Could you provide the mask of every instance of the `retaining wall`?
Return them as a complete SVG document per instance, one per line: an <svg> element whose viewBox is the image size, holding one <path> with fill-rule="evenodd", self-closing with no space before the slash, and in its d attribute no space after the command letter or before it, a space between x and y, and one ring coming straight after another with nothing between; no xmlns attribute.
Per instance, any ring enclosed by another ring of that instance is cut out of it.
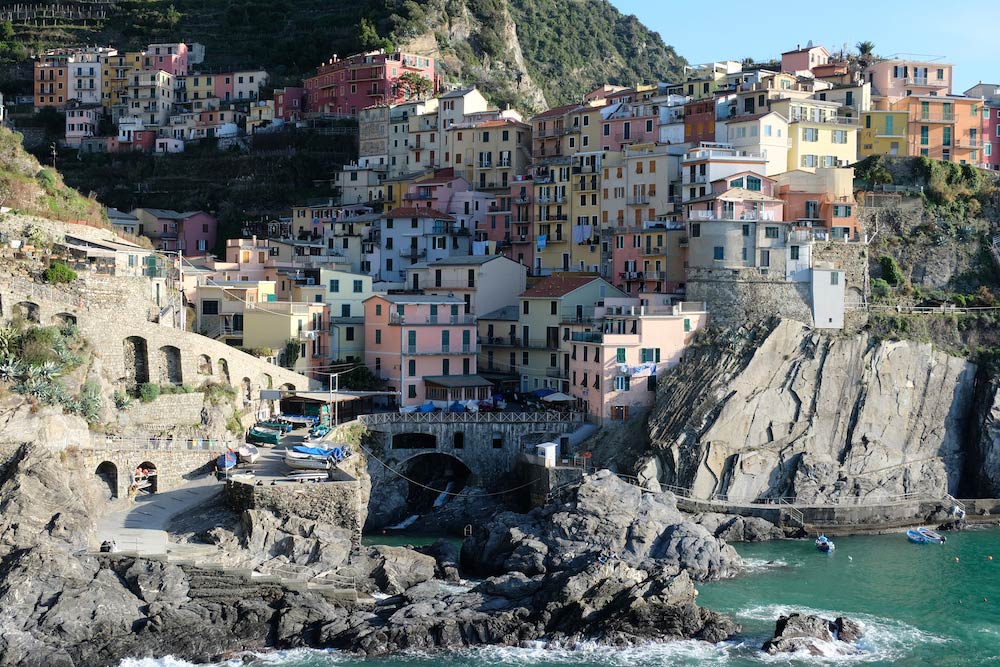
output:
<svg viewBox="0 0 1000 667"><path fill-rule="evenodd" d="M247 483L233 480L226 481L225 496L227 504L236 511L251 510L262 510L271 512L280 517L299 517L351 530L356 542L360 542L363 520L366 510L358 481L341 471L337 471L341 478L335 481L295 483L266 484L259 486L252 482Z"/></svg>
<svg viewBox="0 0 1000 667"><path fill-rule="evenodd" d="M178 487L195 477L210 473L222 450L189 448L179 445L169 448L158 449L111 445L113 446L85 448L81 450L81 457L89 473L96 474L99 466L106 462L113 464L117 479L115 489L117 498L125 498L136 468L145 463L151 463L157 470L157 492L164 492Z"/></svg>

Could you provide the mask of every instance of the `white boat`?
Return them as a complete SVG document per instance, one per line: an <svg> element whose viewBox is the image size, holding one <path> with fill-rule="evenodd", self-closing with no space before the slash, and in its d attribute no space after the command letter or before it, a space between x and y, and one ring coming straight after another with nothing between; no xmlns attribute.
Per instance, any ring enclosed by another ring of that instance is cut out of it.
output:
<svg viewBox="0 0 1000 667"><path fill-rule="evenodd" d="M292 456L293 452L287 452L284 460L287 466L293 469L300 470L326 470L333 467L333 462L328 459L321 459L307 455L299 455L305 458L300 458L296 456Z"/></svg>
<svg viewBox="0 0 1000 667"><path fill-rule="evenodd" d="M296 480L304 479L309 480L315 479L320 480L326 480L329 476L327 472L323 471L297 470L289 473L285 476L289 479Z"/></svg>
<svg viewBox="0 0 1000 667"><path fill-rule="evenodd" d="M256 463L260 455L257 447L251 444L241 444L238 450L238 457L241 462L252 464Z"/></svg>

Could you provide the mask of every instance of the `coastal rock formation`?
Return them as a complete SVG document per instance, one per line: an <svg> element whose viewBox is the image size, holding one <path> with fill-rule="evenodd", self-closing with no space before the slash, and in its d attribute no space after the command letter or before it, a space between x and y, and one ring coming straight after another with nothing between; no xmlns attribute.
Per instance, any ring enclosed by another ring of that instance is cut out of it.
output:
<svg viewBox="0 0 1000 667"><path fill-rule="evenodd" d="M774 636L763 645L762 650L770 654L804 652L814 656L832 657L832 655L847 655L857 653L858 649L852 644L863 636L863 629L859 624L847 618L839 617L832 621L813 615L796 614L780 617L777 622Z"/></svg>
<svg viewBox="0 0 1000 667"><path fill-rule="evenodd" d="M732 330L691 350L682 364L660 381L656 405L649 420L651 450L638 467L644 483L664 482L689 488L696 497L722 495L735 500L792 497L803 503L825 503L851 496L873 500L909 493L936 495L957 493L965 461L965 420L972 412L976 367L967 361L947 355L924 343L877 341L864 334L848 337L819 333L790 319L748 330Z"/></svg>
<svg viewBox="0 0 1000 667"><path fill-rule="evenodd" d="M967 474L964 497L1000 497L1000 380L995 379L980 388L977 398L979 419L975 425L976 432L973 448L966 466Z"/></svg>
<svg viewBox="0 0 1000 667"><path fill-rule="evenodd" d="M784 532L770 521L757 517L747 517L717 513L703 513L692 515L691 521L703 527L716 537L730 543L737 542L762 542L785 537Z"/></svg>

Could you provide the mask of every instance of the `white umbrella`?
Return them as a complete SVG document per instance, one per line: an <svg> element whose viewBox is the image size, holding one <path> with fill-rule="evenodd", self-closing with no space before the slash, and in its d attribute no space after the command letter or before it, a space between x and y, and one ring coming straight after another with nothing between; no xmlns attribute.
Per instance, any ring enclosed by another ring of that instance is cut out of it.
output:
<svg viewBox="0 0 1000 667"><path fill-rule="evenodd" d="M575 398L564 393L560 392L556 392L545 396L540 400L548 402L571 402L576 400Z"/></svg>

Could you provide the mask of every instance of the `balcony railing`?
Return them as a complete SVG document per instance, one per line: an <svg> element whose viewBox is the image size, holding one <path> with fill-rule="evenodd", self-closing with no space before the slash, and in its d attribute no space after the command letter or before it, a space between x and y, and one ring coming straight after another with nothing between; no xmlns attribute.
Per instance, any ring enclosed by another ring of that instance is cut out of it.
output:
<svg viewBox="0 0 1000 667"><path fill-rule="evenodd" d="M915 112L911 114L911 120L919 122L942 122L949 123L954 122L956 117L954 113L933 113Z"/></svg>
<svg viewBox="0 0 1000 667"><path fill-rule="evenodd" d="M549 377L559 379L569 379L569 371L563 368L547 368L545 372L546 376Z"/></svg>
<svg viewBox="0 0 1000 667"><path fill-rule="evenodd" d="M926 77L906 77L905 82L906 85L915 86L946 87L949 85L947 81L942 79L934 79Z"/></svg>
<svg viewBox="0 0 1000 667"><path fill-rule="evenodd" d="M402 196L404 200L428 200L433 198L432 193L421 193L406 193Z"/></svg>
<svg viewBox="0 0 1000 667"><path fill-rule="evenodd" d="M436 317L430 316L401 316L395 313L391 313L389 320L389 325L422 326L436 326L469 325L475 324L476 320L475 316L469 315L440 315Z"/></svg>
<svg viewBox="0 0 1000 667"><path fill-rule="evenodd" d="M649 195L643 194L627 198L627 205L632 206L644 206L650 204L650 199Z"/></svg>
<svg viewBox="0 0 1000 667"><path fill-rule="evenodd" d="M521 339L516 336L479 336L477 340L481 346L517 347L521 347Z"/></svg>
<svg viewBox="0 0 1000 667"><path fill-rule="evenodd" d="M424 287L427 289L455 289L459 290L474 289L476 288L475 281L465 280L447 280L433 281Z"/></svg>

